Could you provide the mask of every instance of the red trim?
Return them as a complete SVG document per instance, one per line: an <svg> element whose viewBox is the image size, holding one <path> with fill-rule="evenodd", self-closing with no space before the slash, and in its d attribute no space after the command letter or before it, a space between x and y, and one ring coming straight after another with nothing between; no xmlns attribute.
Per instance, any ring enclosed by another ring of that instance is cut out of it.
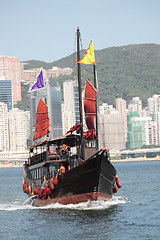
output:
<svg viewBox="0 0 160 240"><path fill-rule="evenodd" d="M104 194L97 192L90 192L92 193L88 193L73 195L62 197L50 199L38 201L32 204L38 207L45 206L54 203L58 203L66 205L69 204L77 204L82 202L93 201L102 200L106 201L111 200L112 196L110 195Z"/></svg>

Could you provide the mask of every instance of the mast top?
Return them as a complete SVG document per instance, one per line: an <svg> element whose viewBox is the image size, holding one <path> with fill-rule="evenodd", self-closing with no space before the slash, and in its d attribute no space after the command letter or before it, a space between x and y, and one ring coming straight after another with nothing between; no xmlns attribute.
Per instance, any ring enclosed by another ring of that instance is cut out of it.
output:
<svg viewBox="0 0 160 240"><path fill-rule="evenodd" d="M80 35L80 31L78 26L77 28L77 35L79 38Z"/></svg>

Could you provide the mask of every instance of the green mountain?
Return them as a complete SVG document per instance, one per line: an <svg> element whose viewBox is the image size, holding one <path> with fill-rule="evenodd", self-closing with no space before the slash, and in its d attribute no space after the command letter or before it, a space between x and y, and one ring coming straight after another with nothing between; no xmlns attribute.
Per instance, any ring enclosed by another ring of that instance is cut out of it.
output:
<svg viewBox="0 0 160 240"><path fill-rule="evenodd" d="M137 45L131 45L119 47L113 47L95 51L95 55L99 92L99 99L100 103L104 102L115 105L115 98L120 97L124 98L128 104L132 97L139 96L145 106L147 102L147 98L151 97L155 94L160 94L160 45L154 44L139 44ZM74 69L73 75L67 76L61 76L57 78L52 79L52 81L59 81L61 86L63 81L69 79L76 79L76 55L75 53L68 56L57 61L51 63L47 63L40 61L36 61L32 60L26 62L25 69L42 67L45 69L49 69L55 66L63 68L70 67ZM82 82L87 78L92 79L91 70L92 66L87 66L81 65L82 71Z"/></svg>

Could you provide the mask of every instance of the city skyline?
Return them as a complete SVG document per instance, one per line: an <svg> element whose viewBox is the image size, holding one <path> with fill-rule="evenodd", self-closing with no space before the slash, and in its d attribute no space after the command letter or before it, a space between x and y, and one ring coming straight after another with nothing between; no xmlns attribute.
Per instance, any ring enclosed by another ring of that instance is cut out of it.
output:
<svg viewBox="0 0 160 240"><path fill-rule="evenodd" d="M109 147L109 149L115 151L115 150L140 148L144 145L158 145L160 142L159 126L160 124L160 95L154 95L150 98L148 98L148 108L143 109L142 103L139 97L133 97L128 110L126 107L126 101L121 98L116 98L116 109L111 105L104 103L99 107L99 140L101 148ZM29 123L27 119L22 120L22 117L26 114L28 115L28 119L30 115L28 111L19 110L18 108L12 108L9 112L7 109L7 104L0 102L2 114L1 125L0 123L2 145L1 148L5 147L5 149L10 148L10 150L17 148L23 150L26 148L27 140L25 132L30 133L26 128L28 129ZM63 112L62 117L63 127L67 124L66 120L70 119L70 112L68 116L66 110L62 106ZM20 141L20 132L23 131L18 128L24 122L25 125L20 128L25 131L21 140ZM36 92L39 93L37 97L44 100L46 93ZM11 140L13 135L15 140L17 138L17 143L11 145ZM31 110L31 123L35 113L33 115ZM50 115L49 119L54 119L56 118ZM7 139L10 139L5 146L4 144ZM68 103L68 97L63 99ZM53 129L58 127L54 123ZM126 127L126 116L127 118L127 130ZM15 127L15 130L13 130L13 123ZM55 132L52 137L56 137ZM32 110L36 108L34 105ZM68 127L70 129L71 122ZM75 98L74 93L72 98ZM64 101L63 106L66 105ZM26 124L26 120L28 122L26 126ZM107 137L108 134L111 137ZM55 99L53 101L55 104ZM32 126L36 124L31 124ZM66 132L68 129L65 129ZM11 136L8 134L11 133Z"/></svg>
<svg viewBox="0 0 160 240"><path fill-rule="evenodd" d="M61 0L57 2L49 0L46 2L39 0L32 1L30 0L26 2L17 0L14 1L9 0L1 2L0 27L1 25L0 55L16 57L21 61L25 61L33 59L50 62L60 59L71 54L75 51L75 33L78 26L82 34L83 47L87 49L90 40L93 40L94 49L97 50L110 47L144 43L151 43L160 44L160 33L157 31L160 20L159 10L160 6L160 2L157 0L152 1L150 0L133 1L121 0L122 1L115 0L114 2L107 0L101 0L97 2L96 0L81 1L80 4L72 0L68 1Z"/></svg>

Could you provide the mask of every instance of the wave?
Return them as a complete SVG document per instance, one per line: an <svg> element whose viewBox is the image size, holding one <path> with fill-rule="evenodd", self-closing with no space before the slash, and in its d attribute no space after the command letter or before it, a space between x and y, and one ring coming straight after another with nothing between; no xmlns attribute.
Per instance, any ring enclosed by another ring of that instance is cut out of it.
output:
<svg viewBox="0 0 160 240"><path fill-rule="evenodd" d="M111 208L112 206L129 203L129 201L127 197L123 196L115 196L109 201L92 201L84 202L77 204L71 204L65 205L58 203L51 204L43 207L34 207L32 204L32 199L27 199L24 203L24 200L18 200L12 203L2 204L0 204L0 211L11 211L24 210L33 209L31 210L38 209L58 209L77 210L84 210L82 211L89 210L103 210Z"/></svg>

